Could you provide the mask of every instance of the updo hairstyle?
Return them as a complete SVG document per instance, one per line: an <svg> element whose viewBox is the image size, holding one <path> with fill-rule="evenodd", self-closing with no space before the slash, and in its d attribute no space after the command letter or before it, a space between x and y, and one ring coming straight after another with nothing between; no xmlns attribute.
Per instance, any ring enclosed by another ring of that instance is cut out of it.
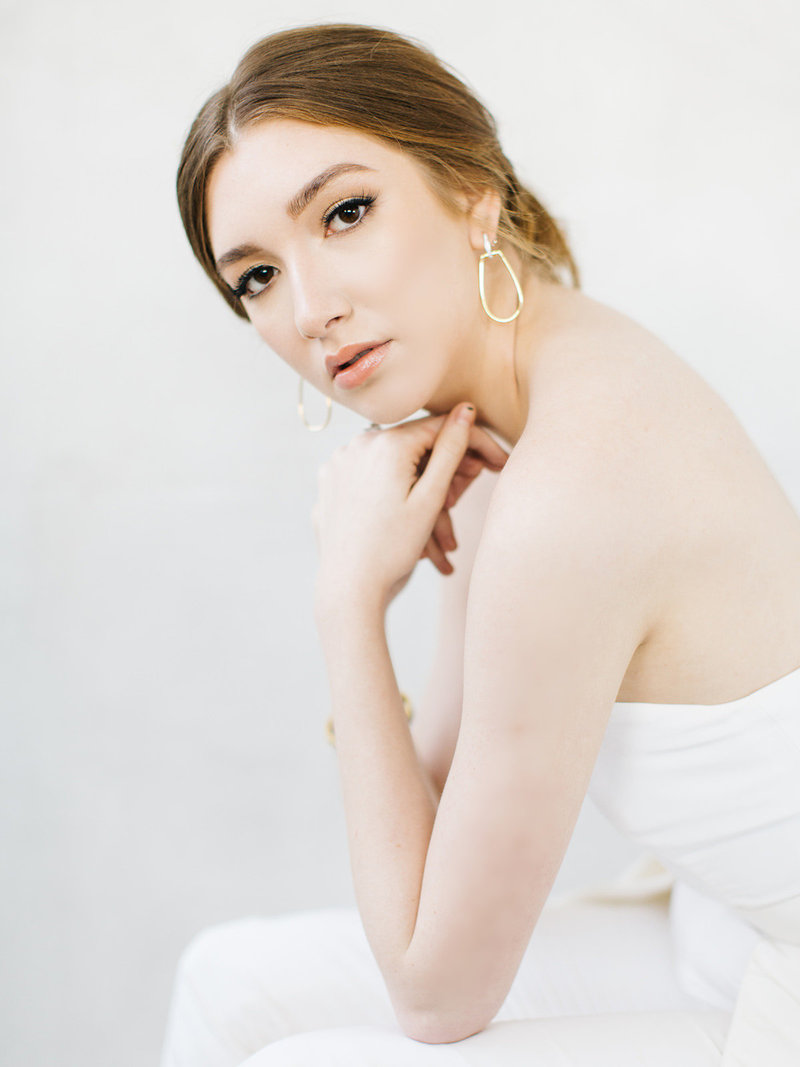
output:
<svg viewBox="0 0 800 1067"><path fill-rule="evenodd" d="M561 229L535 196L521 184L499 145L494 118L461 80L424 47L390 31L360 25L336 24L302 27L270 35L253 45L240 61L229 83L212 95L195 118L183 149L177 177L177 193L182 222L194 253L223 296L239 317L248 318L241 302L218 275L208 235L206 197L209 178L220 156L234 148L239 133L263 121L280 118L349 128L379 138L414 157L427 174L432 188L445 205L455 209L454 193L479 197L489 188L500 194L502 205L497 238L513 246L549 280L580 286L578 270Z"/></svg>

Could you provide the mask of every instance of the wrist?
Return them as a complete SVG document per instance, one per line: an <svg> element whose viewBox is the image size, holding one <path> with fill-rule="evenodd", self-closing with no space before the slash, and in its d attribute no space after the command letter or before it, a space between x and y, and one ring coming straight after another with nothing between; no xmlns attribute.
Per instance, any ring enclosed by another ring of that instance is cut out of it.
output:
<svg viewBox="0 0 800 1067"><path fill-rule="evenodd" d="M389 600L377 588L330 582L320 578L317 582L314 598L314 616L318 628L322 637L331 632L336 633L345 625L349 628L354 624L363 625L384 625Z"/></svg>

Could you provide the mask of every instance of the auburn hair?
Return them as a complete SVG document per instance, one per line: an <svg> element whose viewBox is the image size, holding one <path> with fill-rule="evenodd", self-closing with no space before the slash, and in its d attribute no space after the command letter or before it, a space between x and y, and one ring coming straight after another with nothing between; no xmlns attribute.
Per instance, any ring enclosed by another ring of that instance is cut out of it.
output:
<svg viewBox="0 0 800 1067"><path fill-rule="evenodd" d="M209 178L220 156L234 148L239 132L275 117L347 128L380 138L414 157L427 174L432 187L446 205L453 207L457 193L479 196L488 189L498 192L502 204L497 237L506 241L553 281L562 282L564 274L576 288L580 285L578 269L561 228L531 191L523 186L498 143L496 123L488 110L455 74L422 45L388 30L353 24L333 24L294 28L266 37L252 46L241 59L229 83L212 95L195 118L183 148L177 176L177 195L183 226L196 257L233 310L242 318L248 318L241 302L218 274L208 235L206 197Z"/></svg>

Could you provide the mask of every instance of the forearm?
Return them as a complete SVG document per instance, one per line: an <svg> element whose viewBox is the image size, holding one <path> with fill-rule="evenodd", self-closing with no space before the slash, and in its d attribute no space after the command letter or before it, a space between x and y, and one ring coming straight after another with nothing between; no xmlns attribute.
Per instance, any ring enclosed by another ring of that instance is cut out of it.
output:
<svg viewBox="0 0 800 1067"><path fill-rule="evenodd" d="M318 607L317 621L328 670L337 748L355 892L365 930L396 1007L402 1008L405 954L413 936L425 863L436 811L435 792L415 750L395 678L386 638L383 607L362 602L339 603L333 611Z"/></svg>

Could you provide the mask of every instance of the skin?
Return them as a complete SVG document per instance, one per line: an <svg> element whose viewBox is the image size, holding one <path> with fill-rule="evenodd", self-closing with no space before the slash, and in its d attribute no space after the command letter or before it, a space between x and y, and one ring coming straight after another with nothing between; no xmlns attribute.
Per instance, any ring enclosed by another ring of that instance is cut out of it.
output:
<svg viewBox="0 0 800 1067"><path fill-rule="evenodd" d="M477 265L485 234L495 235L499 206L495 193L461 197L457 212L443 207L416 161L384 143L351 131L276 120L247 131L215 168L209 186L209 228L216 257L247 241L257 249L221 270L231 286L251 265L274 267L271 284L244 304L256 330L274 351L323 393L390 429L364 433L336 452L321 472L315 523L320 554L314 611L328 667L355 888L364 925L401 1023L410 1037L433 1042L459 1040L485 1027L503 1002L565 852L614 702L683 703L721 703L750 693L800 666L800 520L730 411L703 381L647 331L582 294L548 283L505 250L523 281L525 308L513 325L491 323L477 299ZM436 666L411 734L403 712L385 636L385 610L426 553L446 576ZM377 339L392 339L385 362L360 388L344 393L325 371L324 356L346 344ZM297 219L287 215L286 204L311 178L344 161L371 169L331 180ZM354 224L320 222L332 205L364 192L377 196L374 209ZM489 304L507 315L509 280L494 270L489 281ZM453 551L451 511L462 543ZM509 445L506 458L486 429Z"/></svg>
<svg viewBox="0 0 800 1067"><path fill-rule="evenodd" d="M446 212L413 159L377 140L350 131L277 120L243 133L235 150L215 167L208 189L211 242L216 256L249 240L263 249L222 270L229 285L249 267L263 262L278 269L273 281L257 298L245 300L245 308L257 332L276 353L320 391L377 423L396 423L424 407L436 413L450 410L459 400L476 399L505 437L519 435L525 401L514 388L513 331L493 330L475 297L476 252L483 252L483 232L495 235L499 206L496 196L487 195L475 204L467 227L463 216ZM339 389L325 371L322 356L351 342L393 338L392 365L402 365L402 373L381 367L381 380L391 378L391 386L379 386L377 377L356 394ZM299 189L333 163L355 161L371 170L343 175L327 184L298 220L289 219L284 206ZM339 219L326 230L320 219L338 201L365 193L380 194L361 224L349 227ZM254 186L254 173L265 177Z"/></svg>

